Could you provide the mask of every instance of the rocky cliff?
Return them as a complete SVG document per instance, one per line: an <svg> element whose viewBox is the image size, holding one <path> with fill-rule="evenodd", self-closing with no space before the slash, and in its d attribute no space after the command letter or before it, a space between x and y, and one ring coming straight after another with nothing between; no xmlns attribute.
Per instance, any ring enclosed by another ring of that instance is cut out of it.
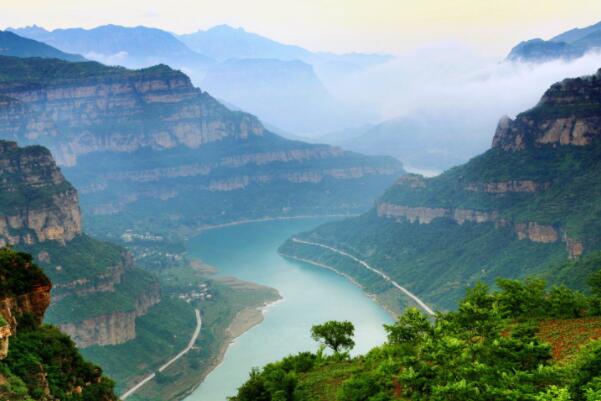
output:
<svg viewBox="0 0 601 401"><path fill-rule="evenodd" d="M81 220L77 192L66 180L56 165L49 151L41 147L19 148L15 142L0 141L0 211L0 246L23 244L31 245L49 240L65 243L81 233Z"/></svg>
<svg viewBox="0 0 601 401"><path fill-rule="evenodd" d="M113 322L112 337L124 341L135 337L135 329L131 320L146 313L148 308L160 300L160 293L154 281L148 281L148 286L140 290L139 303L131 314L128 306L117 305L122 299L121 293L128 292L133 285L130 281L139 281L140 277L132 278L133 262L131 255L123 249L114 245L97 241L83 233L77 192L65 178L57 166L48 150L40 146L18 147L15 142L0 141L0 246L11 245L30 252L55 283L52 293L53 302L48 314L50 322L71 322L69 331L78 343L81 337L75 335L78 329L87 330L94 326L93 322L83 323L62 306L76 300L90 303L96 294L113 294L116 300L106 303L98 310L106 314L105 319ZM32 313L40 321L50 302L50 286L32 285L29 293L0 301L0 310L13 330L17 319L13 314ZM106 342L103 322L97 322L96 329L86 336L86 344L94 343L101 344Z"/></svg>
<svg viewBox="0 0 601 401"><path fill-rule="evenodd" d="M18 324L18 318L28 314L38 325L42 322L44 314L50 303L50 297L51 283L33 262L29 255L17 253L6 249L0 249L0 359L6 357L8 351L9 337L17 332Z"/></svg>
<svg viewBox="0 0 601 401"><path fill-rule="evenodd" d="M310 242L317 242L342 249L384 270L399 282L441 306L453 305L454 300L462 296L463 288L479 280L491 282L498 276L542 275L553 281L557 267L566 259L576 259L601 248L601 129L601 72L592 76L566 80L552 86L534 108L518 115L514 120L503 118L494 136L492 149L464 164L433 178L407 174L395 182L376 203L372 211L358 218L326 225L303 235ZM363 285L379 287L355 265L325 251L289 240L282 248L284 253L305 258L313 256L317 262L332 265L356 278L367 280Z"/></svg>
<svg viewBox="0 0 601 401"><path fill-rule="evenodd" d="M552 86L544 95L536 107L526 112L520 114L513 120L506 116L501 119L493 139L493 146L504 150L515 151L523 150L527 147L538 147L546 145L561 146L567 145L580 146L590 145L594 141L598 141L601 136L601 69L595 75L573 79L567 79Z"/></svg>
<svg viewBox="0 0 601 401"><path fill-rule="evenodd" d="M96 316L72 323L67 323L59 324L60 329L71 337L80 349L94 345L116 345L125 343L136 338L136 319L146 314L151 307L159 303L161 299L161 294L158 282L147 287L144 292L135 295L132 310L118 312Z"/></svg>
<svg viewBox="0 0 601 401"><path fill-rule="evenodd" d="M96 63L72 63L57 61L6 58L0 58L0 127L0 137L16 139L23 143L39 143L48 147L73 183L82 190L82 207L92 227L97 228L95 214L103 214L102 221L117 234L138 224L145 224L147 229L160 230L186 225L193 227L250 218L305 214L352 213L369 208L377 195L403 172L401 164L394 158L363 156L332 147L287 140L267 131L256 117L246 113L229 110L205 92L193 86L186 75L163 65L139 70L109 67Z"/></svg>

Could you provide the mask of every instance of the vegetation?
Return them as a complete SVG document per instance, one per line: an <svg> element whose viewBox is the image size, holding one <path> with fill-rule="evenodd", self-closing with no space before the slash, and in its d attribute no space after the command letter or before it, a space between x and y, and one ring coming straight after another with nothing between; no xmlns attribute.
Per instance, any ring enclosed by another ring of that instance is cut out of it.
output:
<svg viewBox="0 0 601 401"><path fill-rule="evenodd" d="M18 252L8 248L2 248L0 251L0 294L3 297L19 295L30 292L32 288L50 285L50 281L39 267L33 263L31 255L22 252Z"/></svg>
<svg viewBox="0 0 601 401"><path fill-rule="evenodd" d="M100 368L84 360L70 338L52 326L38 324L42 317L36 314L42 311L35 310L36 316L26 309L32 305L10 311L17 319L16 326L12 327L7 358L0 360L0 399L5 400L25 401L58 399L68 401L111 401L116 400L113 390L113 382L102 375ZM6 248L0 250L0 299L24 295L36 290L42 286L47 286L48 296L50 289L50 281L33 262L30 255ZM1 325L6 324L6 316L0 316Z"/></svg>
<svg viewBox="0 0 601 401"><path fill-rule="evenodd" d="M352 350L355 344L353 339L354 333L354 327L352 323L348 321L340 322L334 321L330 321L323 324L312 326L311 335L313 339L332 349L334 353L338 355L342 352Z"/></svg>
<svg viewBox="0 0 601 401"><path fill-rule="evenodd" d="M594 307L599 295L596 290L589 296L562 286L545 289L544 281L533 279L521 280L498 280L498 290L493 292L482 282L469 289L455 312L438 313L434 319L411 307L392 325L387 325L388 341L365 355L354 358L307 353L301 353L252 371L249 379L230 401L382 401L395 399L452 401L507 400L549 401L553 400L598 401L601 394L601 341L595 341L591 331L583 335L582 348L573 350L572 357L559 359L545 339L554 330L546 326L552 317L556 325L572 325L581 316L599 313ZM590 321L601 322L598 317L589 317ZM342 323L330 322L326 326L333 326ZM599 272L593 283L601 277Z"/></svg>
<svg viewBox="0 0 601 401"><path fill-rule="evenodd" d="M6 399L22 399L43 400L47 399L47 393L58 399L69 401L89 401L116 400L113 391L113 382L102 375L101 369L83 359L72 341L55 327L45 325L39 327L20 324L17 334L11 337L8 357L0 363L0 375L9 377L8 385L4 386L0 385L0 394L9 394L15 397ZM23 317L20 323L24 322L27 317Z"/></svg>

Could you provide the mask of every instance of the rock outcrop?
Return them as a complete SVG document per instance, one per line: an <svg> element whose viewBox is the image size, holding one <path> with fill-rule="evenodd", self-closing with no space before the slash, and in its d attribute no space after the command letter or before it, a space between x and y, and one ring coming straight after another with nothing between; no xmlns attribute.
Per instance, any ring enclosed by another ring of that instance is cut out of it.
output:
<svg viewBox="0 0 601 401"><path fill-rule="evenodd" d="M64 177L48 150L40 146L18 147L15 142L0 141L0 247L10 245L33 252L38 262L55 281L52 297L53 305L48 315L56 319L53 310L57 304L71 297L85 297L100 293L114 293L121 290L124 274L134 268L132 256L122 248L99 242L83 234L77 192ZM17 316L26 313L32 314L40 322L51 301L49 285L32 285L30 292L0 300L0 312L9 324L9 328L14 332ZM120 314L119 305L109 308L116 313L104 318L112 323L111 334L116 339L135 338L135 318L146 313L149 306L155 304L160 298L160 291L154 286L148 289L152 299L146 303L144 294L136 302L135 314ZM87 337L87 342L101 344L106 342L101 321L97 327ZM89 329L93 323L82 324L73 320L70 332ZM86 254L88 264L82 264L81 254Z"/></svg>
<svg viewBox="0 0 601 401"><path fill-rule="evenodd" d="M598 112L601 108L601 69L593 76L565 80L552 86L545 94L535 108L520 114L513 120L506 116L501 119L493 139L493 147L509 151L518 151L530 147L545 145L564 146L568 145L577 146L586 146L601 138L601 117Z"/></svg>
<svg viewBox="0 0 601 401"><path fill-rule="evenodd" d="M69 335L75 342L80 349L94 345L116 345L121 344L136 338L136 318L143 316L147 313L150 308L160 302L160 287L156 283L138 296L135 302L134 310L113 313L100 316L73 323L61 324L59 326L61 330Z"/></svg>
<svg viewBox="0 0 601 401"><path fill-rule="evenodd" d="M2 194L0 198L0 246L24 244L31 245L46 241L56 241L63 244L71 240L82 232L77 192L64 178L47 149L40 147L19 148L15 142L0 141L0 190Z"/></svg>
<svg viewBox="0 0 601 401"><path fill-rule="evenodd" d="M582 243L567 236L562 230L551 225L544 225L534 222L516 223L500 217L498 211L484 211L465 209L454 209L419 207L410 207L388 203L377 203L376 210L378 217L392 219L399 222L406 221L411 223L430 224L433 220L441 218L449 219L462 226L466 222L479 224L492 223L497 227L503 227L510 226L519 240L528 240L538 243L546 243L565 242L569 257L575 258L581 255L584 250Z"/></svg>

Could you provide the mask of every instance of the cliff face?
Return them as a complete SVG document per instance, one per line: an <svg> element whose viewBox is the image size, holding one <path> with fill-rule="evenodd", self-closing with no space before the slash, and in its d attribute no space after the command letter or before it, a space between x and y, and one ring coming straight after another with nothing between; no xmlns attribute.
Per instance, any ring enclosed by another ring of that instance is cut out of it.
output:
<svg viewBox="0 0 601 401"><path fill-rule="evenodd" d="M23 244L31 245L49 240L65 243L81 233L81 220L77 192L65 179L47 150L40 147L19 148L15 142L0 141L0 196L0 246Z"/></svg>
<svg viewBox="0 0 601 401"><path fill-rule="evenodd" d="M116 345L121 344L136 338L136 318L140 317L146 314L150 308L160 302L161 298L159 285L156 283L148 288L142 293L137 296L135 300L134 310L102 315L74 323L59 324L60 329L71 337L80 349L94 345Z"/></svg>
<svg viewBox="0 0 601 401"><path fill-rule="evenodd" d="M79 156L94 152L131 152L144 147L159 149L171 148L182 145L193 148L228 137L241 138L263 134L264 129L255 117L241 113L231 113L228 119L221 118L226 109L206 94L192 86L188 77L181 73L164 66L160 66L134 72L119 68L110 68L85 62L90 71L80 79L50 73L43 82L32 80L26 76L16 76L13 82L0 84L0 93L14 101L0 112L0 131L5 136L46 144L55 156L59 165L74 166Z"/></svg>
<svg viewBox="0 0 601 401"><path fill-rule="evenodd" d="M52 293L53 305L49 312L51 322L58 317L52 312L63 302L69 302L70 298L86 299L96 294L119 294L124 284L124 276L134 268L131 255L119 247L94 240L83 233L77 192L64 177L47 149L37 146L19 148L15 142L0 141L0 246L11 245L31 252L56 283ZM50 285L32 284L29 292L0 300L0 313L5 317L11 330L15 330L16 316L30 312L40 323L46 309L50 303ZM112 321L112 337L124 341L135 337L135 328L132 324L136 317L145 314L149 306L159 301L160 293L155 285L148 288L152 297L147 303L144 296L139 297L141 304L136 306L134 314L121 313L118 305L107 303L105 320ZM86 344L95 343L102 344L106 342L102 321L84 323L73 321L69 333L73 333L75 340L80 340L75 331L96 327L86 338Z"/></svg>
<svg viewBox="0 0 601 401"><path fill-rule="evenodd" d="M508 117L503 117L499 123L497 130L493 139L493 146L504 150L513 151L523 150L527 147L539 147L545 145L563 146L567 145L578 146L587 146L601 137L601 86L599 82L601 78L601 69L595 75L574 79L567 79L552 86L545 94L535 108L519 115L513 120Z"/></svg>
<svg viewBox="0 0 601 401"><path fill-rule="evenodd" d="M377 195L403 173L401 164L393 158L364 156L344 151L334 147L287 140L270 132L252 115L227 109L208 94L193 86L183 73L161 66L138 70L108 67L95 63L71 63L54 60L35 60L0 58L0 99L0 137L16 139L24 143L40 143L49 148L71 181L82 190L82 205L86 213L107 215L116 235L142 220L150 227L159 230L167 226L215 224L243 218L267 217L286 213L291 214L355 212L368 209Z"/></svg>

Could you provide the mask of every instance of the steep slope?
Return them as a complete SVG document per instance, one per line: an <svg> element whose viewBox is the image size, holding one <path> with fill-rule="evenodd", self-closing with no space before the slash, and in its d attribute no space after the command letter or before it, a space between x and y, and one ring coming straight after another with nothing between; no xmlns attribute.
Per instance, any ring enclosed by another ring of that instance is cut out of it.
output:
<svg viewBox="0 0 601 401"><path fill-rule="evenodd" d="M107 401L118 400L113 391L113 383L102 375L101 369L83 359L70 338L54 327L41 324L50 301L51 282L33 262L30 255L4 248L0 250L0 345L0 398L4 400L90 400Z"/></svg>
<svg viewBox="0 0 601 401"><path fill-rule="evenodd" d="M120 235L127 228L139 228L157 230L194 230L204 225L267 217L355 213L370 207L376 194L392 183L402 172L401 164L393 158L363 156L325 145L313 145L284 139L266 130L254 116L241 112L230 111L205 92L193 87L185 75L166 66L159 66L137 71L91 63L70 63L46 60L3 58L0 62L0 94L4 100L0 107L0 137L17 139L24 143L41 143L50 149L74 184L81 190L83 207L90 217L88 221L97 230Z"/></svg>
<svg viewBox="0 0 601 401"><path fill-rule="evenodd" d="M513 48L508 56L508 60L518 61L542 62L557 59L573 59L581 57L587 53L593 51L598 51L601 46L601 22L584 28L576 28L563 33L554 37L549 40L545 40L538 38L529 40L522 42Z"/></svg>
<svg viewBox="0 0 601 401"><path fill-rule="evenodd" d="M601 207L600 200L601 164L601 71L593 76L567 80L551 86L536 107L517 116L515 121L505 117L500 122L490 150L467 163L432 179L411 175L403 177L378 200L375 209L360 217L324 226L299 236L310 242L323 243L343 250L383 270L397 281L436 306L449 307L461 296L464 288L477 280L493 281L496 276L520 277L525 275L540 274L556 278L548 266L601 249ZM282 248L283 253L312 259L315 251L317 261L334 265L358 277L377 293L378 278L361 269L348 258L340 257L325 249L289 240ZM571 284L583 288L582 275L579 280Z"/></svg>
<svg viewBox="0 0 601 401"><path fill-rule="evenodd" d="M313 70L312 66L300 61L283 61L272 59L231 59L210 67L202 83L202 87L213 95L258 116L262 120L273 124L285 130L301 134L308 132L323 132L344 125L352 125L354 120L328 92Z"/></svg>
<svg viewBox="0 0 601 401"><path fill-rule="evenodd" d="M168 32L158 29L141 26L135 27L127 27L115 25L105 25L91 29L73 28L48 31L39 27L33 27L10 29L15 33L47 44L67 52L82 54L89 59L98 61L112 65L120 65L132 68L140 68L162 63L168 64L178 68L184 68L191 72L200 72L213 62L211 58L193 51Z"/></svg>
<svg viewBox="0 0 601 401"><path fill-rule="evenodd" d="M158 302L160 293L157 282L146 273L133 268L130 255L122 248L90 238L82 230L77 192L60 172L48 150L40 146L20 148L13 142L0 141L0 181L2 190L0 198L0 244L13 246L31 253L54 282L53 303L47 315L49 321L60 325L63 330L71 335L80 347L95 344L117 344L135 338L135 318L147 312L148 308Z"/></svg>
<svg viewBox="0 0 601 401"><path fill-rule="evenodd" d="M29 39L8 31L0 31L0 55L4 56L25 57L33 57L54 58L69 61L84 61L85 59L81 56L74 54L65 53L44 43L39 42L35 40Z"/></svg>

